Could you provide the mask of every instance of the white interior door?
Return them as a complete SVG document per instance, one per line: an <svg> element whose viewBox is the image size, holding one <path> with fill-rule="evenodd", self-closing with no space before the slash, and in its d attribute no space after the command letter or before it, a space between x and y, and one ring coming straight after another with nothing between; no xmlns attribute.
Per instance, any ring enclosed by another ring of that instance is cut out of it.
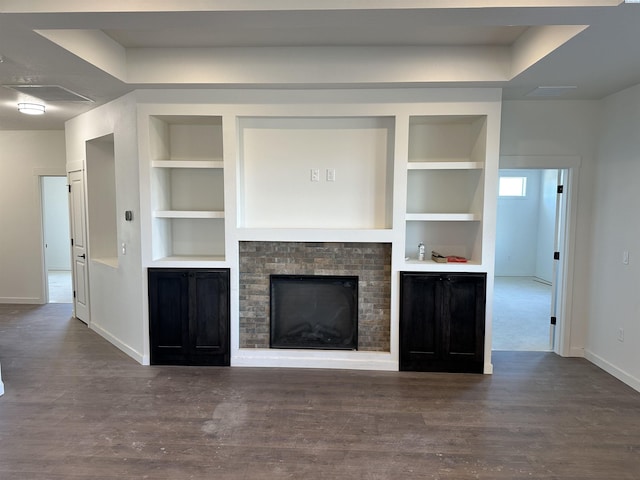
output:
<svg viewBox="0 0 640 480"><path fill-rule="evenodd" d="M561 260L562 256L566 254L564 246L565 240L566 208L566 196L565 192L566 174L566 170L558 170L558 188L556 200L556 217L554 239L554 255L552 279L551 304L550 343L552 351L556 351L556 327L559 320L558 307L561 293L562 277L563 274L562 269L563 262Z"/></svg>
<svg viewBox="0 0 640 480"><path fill-rule="evenodd" d="M84 198L84 180L82 171L73 171L69 175L72 243L72 266L74 297L74 309L76 317L88 324L90 322L89 305L89 282L87 254L86 216Z"/></svg>

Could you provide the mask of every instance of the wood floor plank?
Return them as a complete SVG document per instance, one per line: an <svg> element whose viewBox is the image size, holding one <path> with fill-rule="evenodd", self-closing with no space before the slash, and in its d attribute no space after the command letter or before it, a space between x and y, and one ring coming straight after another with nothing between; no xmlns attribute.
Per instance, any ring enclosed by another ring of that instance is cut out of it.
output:
<svg viewBox="0 0 640 480"><path fill-rule="evenodd" d="M640 476L640 394L583 359L560 358L551 353L495 352L493 376L436 373L194 367L142 367L72 317L68 304L51 304L43 306L0 305L0 356L6 393L0 400L0 478L39 480L206 479L380 479L495 480L520 479L557 480L637 480Z"/></svg>

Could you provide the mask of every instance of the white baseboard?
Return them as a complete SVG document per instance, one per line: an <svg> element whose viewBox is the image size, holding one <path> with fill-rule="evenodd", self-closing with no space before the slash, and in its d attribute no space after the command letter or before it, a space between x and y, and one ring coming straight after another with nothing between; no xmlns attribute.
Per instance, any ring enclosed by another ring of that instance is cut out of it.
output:
<svg viewBox="0 0 640 480"><path fill-rule="evenodd" d="M34 297L0 297L0 304L43 304L45 303L42 298Z"/></svg>
<svg viewBox="0 0 640 480"><path fill-rule="evenodd" d="M4 385L2 380L1 367L0 368L0 395L1 397L4 393Z"/></svg>
<svg viewBox="0 0 640 480"><path fill-rule="evenodd" d="M581 347L572 347L569 352L569 356L572 357L584 358L585 356L585 349Z"/></svg>
<svg viewBox="0 0 640 480"><path fill-rule="evenodd" d="M98 325L92 322L89 327L89 328L97 333L126 354L135 360L139 363L144 365L145 356L140 353ZM148 365L148 359L146 364Z"/></svg>
<svg viewBox="0 0 640 480"><path fill-rule="evenodd" d="M640 380L623 370L619 368L592 352L585 350L584 357L605 371L631 387L640 392Z"/></svg>

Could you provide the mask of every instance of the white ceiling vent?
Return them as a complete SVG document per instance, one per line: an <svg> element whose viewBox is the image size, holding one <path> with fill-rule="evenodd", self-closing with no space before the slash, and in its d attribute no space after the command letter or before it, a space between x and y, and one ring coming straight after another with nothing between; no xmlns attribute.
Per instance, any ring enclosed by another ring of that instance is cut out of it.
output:
<svg viewBox="0 0 640 480"><path fill-rule="evenodd" d="M528 97L558 97L576 89L576 86L540 86L525 95Z"/></svg>
<svg viewBox="0 0 640 480"><path fill-rule="evenodd" d="M48 102L94 102L90 98L83 96L63 87L56 85L5 85L5 87L15 90L19 92L39 99Z"/></svg>

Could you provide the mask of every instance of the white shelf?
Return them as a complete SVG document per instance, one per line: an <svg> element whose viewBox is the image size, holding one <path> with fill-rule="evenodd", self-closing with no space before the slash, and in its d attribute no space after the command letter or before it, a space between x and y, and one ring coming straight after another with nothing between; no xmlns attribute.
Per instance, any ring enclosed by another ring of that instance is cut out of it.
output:
<svg viewBox="0 0 640 480"><path fill-rule="evenodd" d="M407 165L407 170L461 170L484 169L484 162L474 162L462 159L463 160L449 161L409 161Z"/></svg>
<svg viewBox="0 0 640 480"><path fill-rule="evenodd" d="M482 216L478 214L466 213L409 213L405 214L405 221L463 221L482 221Z"/></svg>
<svg viewBox="0 0 640 480"><path fill-rule="evenodd" d="M195 211L173 210L159 210L152 213L155 218L181 218L204 219L219 219L224 218L224 211Z"/></svg>
<svg viewBox="0 0 640 480"><path fill-rule="evenodd" d="M169 160L156 160L151 162L152 167L159 168L216 168L223 169L223 161L218 160L198 159L190 159L186 160L176 159Z"/></svg>
<svg viewBox="0 0 640 480"><path fill-rule="evenodd" d="M413 258L408 260L405 260L403 269L407 271L455 271L466 272L485 271L482 267L481 263L473 260L463 263L439 263L429 259L422 261Z"/></svg>
<svg viewBox="0 0 640 480"><path fill-rule="evenodd" d="M225 257L221 255L170 255L172 256L162 257L155 260L154 261L155 264L169 264L178 263L182 266L184 266L185 262L192 262L197 266L203 262L225 262Z"/></svg>

